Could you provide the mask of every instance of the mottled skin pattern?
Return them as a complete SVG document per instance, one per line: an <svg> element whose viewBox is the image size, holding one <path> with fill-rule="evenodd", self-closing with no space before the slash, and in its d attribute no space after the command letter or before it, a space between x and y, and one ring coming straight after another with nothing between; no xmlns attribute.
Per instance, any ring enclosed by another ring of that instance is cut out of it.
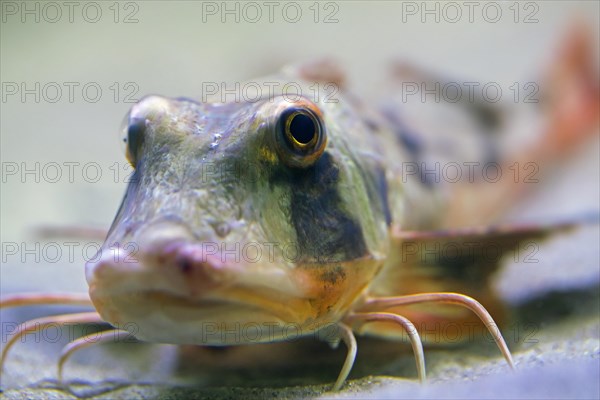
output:
<svg viewBox="0 0 600 400"><path fill-rule="evenodd" d="M402 157L391 129L379 129L376 133L357 117L357 110L340 95L328 103L326 93L319 93L317 102L295 96L271 96L252 103L199 103L185 99L169 99L153 96L145 98L132 108L129 118L128 156L137 169L106 241L102 258L86 266L92 300L102 317L117 327L133 321L139 329L135 336L150 341L196 344L232 344L218 335L208 339L200 334L209 323L226 330L244 324L258 324L264 334L260 342L282 339L287 325L292 324L308 334L325 325L338 322L358 299L382 267L389 249L391 225L400 220L402 188L393 170L385 168L389 159ZM313 107L320 115L328 140L323 154L308 168L289 167L273 147L277 121L283 110L292 107ZM295 79L309 94L308 83Z"/></svg>

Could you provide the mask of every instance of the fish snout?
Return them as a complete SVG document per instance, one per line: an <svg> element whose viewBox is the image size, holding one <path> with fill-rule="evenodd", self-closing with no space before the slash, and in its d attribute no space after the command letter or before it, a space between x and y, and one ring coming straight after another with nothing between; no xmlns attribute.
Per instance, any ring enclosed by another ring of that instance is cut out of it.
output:
<svg viewBox="0 0 600 400"><path fill-rule="evenodd" d="M221 257L212 250L211 246L204 243L193 243L178 241L166 244L153 256L156 269L171 276L178 281L184 286L188 288L188 292L191 297L195 298L200 296L211 290L222 287L226 285L233 280L237 266L233 264L224 262Z"/></svg>
<svg viewBox="0 0 600 400"><path fill-rule="evenodd" d="M197 299L208 295L216 289L227 286L233 281L241 267L239 264L223 258L212 242L199 240L185 224L172 221L163 221L146 225L127 240L112 237L105 244L99 257L86 264L86 277L89 285L97 291L109 294L132 292L161 292L184 298Z"/></svg>

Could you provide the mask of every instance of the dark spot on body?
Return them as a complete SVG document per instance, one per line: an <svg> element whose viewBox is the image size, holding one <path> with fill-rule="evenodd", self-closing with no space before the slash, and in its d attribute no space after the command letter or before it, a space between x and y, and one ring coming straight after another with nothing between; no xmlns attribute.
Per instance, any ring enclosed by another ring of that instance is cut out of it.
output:
<svg viewBox="0 0 600 400"><path fill-rule="evenodd" d="M413 159L417 159L424 152L424 146L422 141L416 133L408 129L398 116L397 113L391 110L384 110L383 115L391 125L399 145L406 149L407 151Z"/></svg>
<svg viewBox="0 0 600 400"><path fill-rule="evenodd" d="M365 182L371 206L377 209L378 213L384 217L387 225L391 225L392 219L391 211L389 206L388 191L388 187L384 169L376 160L360 169L361 174Z"/></svg>
<svg viewBox="0 0 600 400"><path fill-rule="evenodd" d="M322 273L320 279L321 277L321 280L331 285L335 285L337 284L339 280L343 280L346 278L346 274L342 267L337 265L334 269L328 270Z"/></svg>
<svg viewBox="0 0 600 400"><path fill-rule="evenodd" d="M285 205L283 211L290 219L295 229L300 251L299 262L337 262L359 258L367 254L367 249L361 227L344 208L338 189L339 169L330 154L326 152L320 158L312 167L300 170L294 170L286 168L277 169L271 176L271 185L283 185L290 194L290 203Z"/></svg>
<svg viewBox="0 0 600 400"><path fill-rule="evenodd" d="M397 133L399 141L408 152L412 155L416 157L422 154L423 150L423 145L421 141L418 136L411 132L407 130L402 130Z"/></svg>
<svg viewBox="0 0 600 400"><path fill-rule="evenodd" d="M398 144L407 151L409 157L409 161L415 166L417 174L420 178L420 182L426 187L431 188L435 187L435 179L429 179L427 174L422 171L422 162L426 152L426 148L418 134L408 129L403 123L395 112L391 110L384 110L383 114L391 124L395 134Z"/></svg>
<svg viewBox="0 0 600 400"><path fill-rule="evenodd" d="M367 118L363 120L368 129L374 132L376 132L380 130L380 127L377 122L369 118Z"/></svg>

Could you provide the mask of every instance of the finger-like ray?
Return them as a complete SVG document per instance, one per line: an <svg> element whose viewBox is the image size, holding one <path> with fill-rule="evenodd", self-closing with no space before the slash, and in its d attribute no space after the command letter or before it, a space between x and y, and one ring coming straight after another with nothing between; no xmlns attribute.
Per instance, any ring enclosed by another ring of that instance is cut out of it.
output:
<svg viewBox="0 0 600 400"><path fill-rule="evenodd" d="M63 384L63 375L64 365L71 356L75 352L99 343L114 342L132 335L129 331L117 329L110 329L103 331L94 333L83 336L67 344L62 350L57 366L58 373L57 375L59 383Z"/></svg>
<svg viewBox="0 0 600 400"><path fill-rule="evenodd" d="M347 378L353 366L356 357L357 349L357 343L354 335L351 329L346 325L342 323L338 324L340 338L344 343L348 349L347 355L342 368L334 385L332 390L336 391L340 390Z"/></svg>
<svg viewBox="0 0 600 400"><path fill-rule="evenodd" d="M368 312L366 313L353 313L348 315L345 320L349 323L359 322L361 327L366 323L375 322L393 322L402 326L407 333L414 353L419 380L423 383L426 378L425 360L422 342L417 330L410 320L404 317L393 313L377 312Z"/></svg>
<svg viewBox="0 0 600 400"><path fill-rule="evenodd" d="M476 300L468 296L457 293L440 292L436 293L425 293L394 297L368 298L362 306L356 311L363 312L376 311L398 306L409 305L428 302L454 304L462 306L474 312L481 320L489 331L510 367L515 368L511 353L497 325L486 309Z"/></svg>
<svg viewBox="0 0 600 400"><path fill-rule="evenodd" d="M94 306L93 305L87 293L20 293L0 297L0 309L5 308L22 306L45 305L61 304L68 305Z"/></svg>
<svg viewBox="0 0 600 400"><path fill-rule="evenodd" d="M85 312L87 313L64 314L45 317L30 320L23 323L9 336L0 356L0 374L2 371L5 360L9 351L16 342L24 335L29 333L38 332L52 325L60 324L60 325L81 323L79 324L102 323L106 323L97 312Z"/></svg>

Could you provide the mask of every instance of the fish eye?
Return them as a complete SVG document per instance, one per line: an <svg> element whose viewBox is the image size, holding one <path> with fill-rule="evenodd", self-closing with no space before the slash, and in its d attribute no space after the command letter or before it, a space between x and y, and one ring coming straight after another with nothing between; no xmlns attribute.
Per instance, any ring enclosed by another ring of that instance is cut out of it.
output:
<svg viewBox="0 0 600 400"><path fill-rule="evenodd" d="M142 144L146 127L146 123L145 119L135 118L129 118L129 114L124 121L123 132L123 140L126 145L125 155L127 159L134 168L135 168L137 162L138 154L137 154Z"/></svg>
<svg viewBox="0 0 600 400"><path fill-rule="evenodd" d="M319 110L313 105L305 104L299 104L284 110L279 117L276 130L276 146L280 157L284 163L291 167L304 168L308 167L314 164L324 151L326 143L326 136Z"/></svg>
<svg viewBox="0 0 600 400"><path fill-rule="evenodd" d="M318 123L311 115L303 113L299 111L295 111L290 115L286 117L285 126L285 134L294 146L300 147L307 146L316 140L318 136Z"/></svg>

